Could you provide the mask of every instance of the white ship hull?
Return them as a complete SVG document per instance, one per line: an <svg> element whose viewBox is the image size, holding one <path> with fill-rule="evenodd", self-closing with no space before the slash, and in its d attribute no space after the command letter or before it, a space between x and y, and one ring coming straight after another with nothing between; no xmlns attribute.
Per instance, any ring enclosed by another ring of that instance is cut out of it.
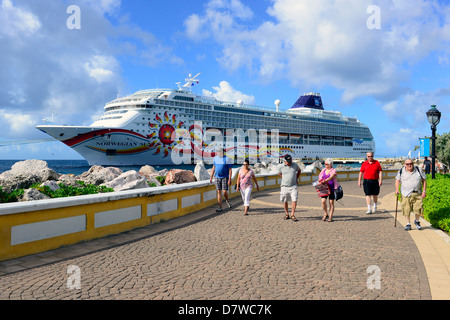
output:
<svg viewBox="0 0 450 320"><path fill-rule="evenodd" d="M145 137L128 130L113 128L99 128L87 127L65 126L37 126L38 129L61 141L81 155L91 165L116 166L147 165L173 165L170 155L170 152L165 154L164 150L158 149L158 146L154 147L149 145L149 140ZM63 131L65 136L71 137L68 139L61 139L60 135Z"/></svg>
<svg viewBox="0 0 450 320"><path fill-rule="evenodd" d="M147 165L177 165L181 156L173 157L172 151L160 144L152 144L150 139L132 131L115 128L78 127L74 126L37 126L38 129L61 141L81 155L91 165L116 166ZM274 161L283 156L289 154L296 159L356 158L364 158L366 150L373 150L375 145L371 142L361 141L353 141L353 146L331 146L290 144L281 142L273 147L273 152L268 154L263 150L264 155ZM254 155L259 158L260 153L253 150L258 148L257 144L254 148L242 147L236 143L230 146L225 145L226 154L234 155L235 159L250 157ZM185 164L194 163L197 159L201 159L207 163L211 163L214 152L195 153L191 147L191 156L189 160L185 160ZM359 146L355 152L355 143ZM64 135L71 138L63 139Z"/></svg>

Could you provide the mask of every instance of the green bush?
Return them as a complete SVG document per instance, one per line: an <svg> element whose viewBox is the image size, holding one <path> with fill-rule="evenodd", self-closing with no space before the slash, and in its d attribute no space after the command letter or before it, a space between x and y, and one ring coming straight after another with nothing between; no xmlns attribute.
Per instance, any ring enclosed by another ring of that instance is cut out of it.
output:
<svg viewBox="0 0 450 320"><path fill-rule="evenodd" d="M441 229L450 234L450 175L436 174L436 179L431 179L430 175L427 176L427 195L424 201L424 218L431 223L433 227Z"/></svg>
<svg viewBox="0 0 450 320"><path fill-rule="evenodd" d="M163 186L165 185L165 180L166 176L156 176L155 179L159 181L162 187ZM156 183L152 182L148 182L148 185L151 187L157 187Z"/></svg>
<svg viewBox="0 0 450 320"><path fill-rule="evenodd" d="M51 190L48 186L40 187L40 184L35 184L31 186L31 187L52 198L57 198L74 196L92 194L111 192L114 191L112 188L108 188L104 186L90 185L86 185L83 181L78 181L78 186L68 186L62 183L58 184L61 188L55 191ZM4 192L1 186L0 189L0 203L17 202L20 197L24 194L24 189L19 189L15 190L10 193Z"/></svg>
<svg viewBox="0 0 450 320"><path fill-rule="evenodd" d="M79 186L69 186L62 183L59 184L60 189L55 191L51 190L48 186L40 187L39 185L31 187L34 188L46 195L52 198L66 197L84 195L102 193L115 191L111 188L108 188L104 186L90 185L92 184L86 185L83 181L78 181Z"/></svg>
<svg viewBox="0 0 450 320"><path fill-rule="evenodd" d="M1 186L0 187L0 203L4 203L17 202L20 197L24 194L24 190L22 189L15 190L10 193L5 192Z"/></svg>

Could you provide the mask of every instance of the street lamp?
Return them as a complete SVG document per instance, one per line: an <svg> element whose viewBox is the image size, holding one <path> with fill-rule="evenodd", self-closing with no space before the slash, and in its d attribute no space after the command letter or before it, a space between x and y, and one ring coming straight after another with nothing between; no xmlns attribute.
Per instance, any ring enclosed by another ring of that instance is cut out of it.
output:
<svg viewBox="0 0 450 320"><path fill-rule="evenodd" d="M431 152L432 160L432 179L435 179L435 160L436 156L435 151L436 129L436 128L440 121L441 113L436 109L436 105L431 105L431 108L426 112L428 121L431 125L432 135L432 148Z"/></svg>

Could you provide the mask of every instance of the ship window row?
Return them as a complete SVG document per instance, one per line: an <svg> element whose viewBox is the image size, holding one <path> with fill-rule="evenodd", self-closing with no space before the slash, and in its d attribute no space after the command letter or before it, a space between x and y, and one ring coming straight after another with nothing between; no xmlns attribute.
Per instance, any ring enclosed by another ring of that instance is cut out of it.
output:
<svg viewBox="0 0 450 320"><path fill-rule="evenodd" d="M192 109L205 110L212 110L212 107L208 105L184 102L180 102L171 100L163 100L157 99L156 102L163 105L178 106L187 108L186 113L193 113ZM261 115L262 117L265 113L260 111L241 109L238 114L235 108L230 108L215 106L215 110L220 112L224 111L228 116L230 112L236 113L236 116L239 117L239 113L243 113L255 116ZM283 123L287 121L293 124L298 124L298 120L290 120L286 117L292 118L292 116L280 115L281 116L276 118L277 114L273 114L273 116L270 120L265 117L264 121L269 121L273 123ZM293 115L293 117L299 119L304 118L301 116L297 116ZM353 122L354 119L348 118L347 121ZM333 126L343 126L337 123ZM334 127L327 124L322 124L329 127ZM310 122L306 118L304 122ZM187 97L179 97L182 98L189 98ZM317 121L314 124L318 125Z"/></svg>
<svg viewBox="0 0 450 320"><path fill-rule="evenodd" d="M107 117L102 117L98 120L109 120L120 119L123 117L121 116L105 116Z"/></svg>
<svg viewBox="0 0 450 320"><path fill-rule="evenodd" d="M123 110L119 111L108 111L103 114L105 115L120 114L126 113L129 111L127 110Z"/></svg>
<svg viewBox="0 0 450 320"><path fill-rule="evenodd" d="M310 131L329 132L332 130L333 134L344 134L348 132L348 127L341 125L334 125L330 126L329 124L305 121L291 120L284 118L274 118L268 119L267 117L254 115L253 117L245 119L245 123L248 125L258 126L262 128L266 128L270 126L277 127L283 127L288 126L293 128L297 128L301 131L310 130ZM221 122L226 123L236 123L237 119L242 119L237 113L235 117L230 117L230 113L220 112L214 115L217 127ZM186 114L212 116L212 112L200 110L186 109ZM227 109L223 107L216 107L216 110L221 109ZM201 120L201 117L196 117L196 120ZM248 110L240 110L243 111L255 112ZM355 129L361 129L356 127Z"/></svg>
<svg viewBox="0 0 450 320"><path fill-rule="evenodd" d="M311 134L315 133L324 135L328 134L336 136L358 136L362 138L372 138L369 131L365 127L348 126L337 124L331 125L327 123L322 123L315 121L292 120L285 118L268 118L264 116L260 116L253 114L249 117L243 118L236 114L230 116L230 112L217 111L213 114L210 110L210 106L195 104L188 104L190 108L200 108L198 109L185 109L186 115L193 115L195 120L200 121L214 121L210 124L220 128L229 126L233 128L237 128L241 127L246 128L251 127L255 129L280 128L290 128L291 131ZM216 110L229 108L215 106ZM174 101L163 101L169 103ZM242 111L251 111L249 110L239 110Z"/></svg>
<svg viewBox="0 0 450 320"><path fill-rule="evenodd" d="M187 108L198 109L207 110L211 110L212 108L211 106L207 105L200 104L187 102L178 101L170 100L163 100L157 99L154 101L158 104L165 106L177 106ZM189 98L187 97L182 97L176 98L179 96L174 97L174 99L181 100L181 98Z"/></svg>

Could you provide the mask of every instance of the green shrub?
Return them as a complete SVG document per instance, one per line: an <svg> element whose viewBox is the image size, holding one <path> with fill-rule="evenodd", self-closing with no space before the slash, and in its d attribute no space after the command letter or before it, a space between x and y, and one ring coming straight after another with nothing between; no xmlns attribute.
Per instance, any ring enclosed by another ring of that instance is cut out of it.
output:
<svg viewBox="0 0 450 320"><path fill-rule="evenodd" d="M17 202L20 197L24 194L24 190L22 189L15 190L10 193L4 192L1 186L0 187L0 203L4 203Z"/></svg>
<svg viewBox="0 0 450 320"><path fill-rule="evenodd" d="M427 195L424 201L424 218L431 223L432 227L438 228L450 233L450 175L436 174L436 179L431 179L430 175L427 176Z"/></svg>
<svg viewBox="0 0 450 320"><path fill-rule="evenodd" d="M104 186L100 186L89 184L88 185L81 183L79 187L77 186L70 186L60 183L59 186L61 188L55 191L51 190L48 186L41 187L37 186L31 186L44 194L52 198L66 197L84 195L102 193L115 191L111 188L108 188Z"/></svg>
<svg viewBox="0 0 450 320"><path fill-rule="evenodd" d="M55 191L51 190L48 186L40 187L40 184L35 184L31 186L31 187L52 198L57 198L75 196L82 195L103 193L115 191L111 188L108 188L104 186L90 185L86 185L83 181L78 181L79 186L68 186L62 183L58 184L61 188ZM15 190L10 193L4 192L1 186L0 188L0 203L17 202L19 198L23 196L24 192L24 189L19 189Z"/></svg>
<svg viewBox="0 0 450 320"><path fill-rule="evenodd" d="M165 182L166 176L158 176L154 177L162 184L160 185L165 185Z"/></svg>
<svg viewBox="0 0 450 320"><path fill-rule="evenodd" d="M159 181L161 185L161 186L165 185L165 180L166 176L156 176L155 179ZM148 182L148 185L151 187L157 187L156 183L152 182Z"/></svg>

